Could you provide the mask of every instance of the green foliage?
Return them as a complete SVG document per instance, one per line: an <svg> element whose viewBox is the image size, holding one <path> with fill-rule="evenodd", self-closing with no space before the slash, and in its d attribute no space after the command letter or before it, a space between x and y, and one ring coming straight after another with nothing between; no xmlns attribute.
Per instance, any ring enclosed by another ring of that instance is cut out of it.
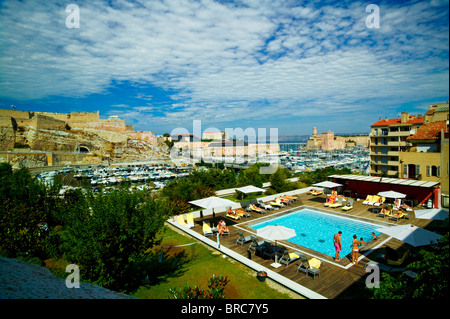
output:
<svg viewBox="0 0 450 319"><path fill-rule="evenodd" d="M63 238L63 250L67 260L80 266L80 274L84 279L104 287L116 290L127 290L135 288L138 283L143 281L152 262L146 251L157 244L156 235L163 225L165 220L170 217L172 207L163 199L149 197L143 192L130 192L125 188L118 191L94 196L92 193L85 196L73 196L66 201L66 224Z"/></svg>
<svg viewBox="0 0 450 319"><path fill-rule="evenodd" d="M333 167L325 167L327 168L319 169L314 170L316 171L310 172L306 172L298 175L299 180L298 181L308 186L328 179L326 178L331 175L337 174L341 174L343 175L347 174L351 174L351 169L347 168L337 169Z"/></svg>
<svg viewBox="0 0 450 319"><path fill-rule="evenodd" d="M203 171L193 171L188 177L174 180L166 185L160 193L167 198L184 200L186 202L210 196L214 196L216 190L226 188L234 187L236 178L235 173L231 170L210 169Z"/></svg>
<svg viewBox="0 0 450 319"><path fill-rule="evenodd" d="M263 163L258 163L254 164L248 168L239 172L237 180L237 185L233 187L239 187L243 186L252 185L256 187L262 187L263 183L269 181L270 175L268 174L260 174L260 167L263 166L267 166Z"/></svg>
<svg viewBox="0 0 450 319"><path fill-rule="evenodd" d="M206 290L197 286L191 287L187 285L182 289L178 290L173 288L169 290L170 295L171 299L225 299L224 290L229 281L227 277L219 276L217 278L215 274L208 279L208 290Z"/></svg>
<svg viewBox="0 0 450 319"><path fill-rule="evenodd" d="M293 183L287 180L287 178L290 178L291 174L288 169L282 167L278 167L275 173L274 173L270 176L271 188L275 190L277 194L278 193L289 191L295 189L296 185Z"/></svg>
<svg viewBox="0 0 450 319"><path fill-rule="evenodd" d="M170 149L173 147L174 143L174 141L165 140L164 142L168 147Z"/></svg>
<svg viewBox="0 0 450 319"><path fill-rule="evenodd" d="M448 298L449 262L449 232L442 237L439 243L425 249L419 251L417 260L408 265L408 268L417 273L416 279L412 279L403 274L394 277L386 273L382 273L382 277L380 281L380 288L373 290L373 299L410 299L414 298L425 299L444 299Z"/></svg>
<svg viewBox="0 0 450 319"><path fill-rule="evenodd" d="M52 197L48 196L45 186L32 176L27 169L23 168L13 171L10 164L2 163L0 167L0 245L1 250L10 257L29 256L41 257L45 255L44 246L46 238L45 225L54 205Z"/></svg>

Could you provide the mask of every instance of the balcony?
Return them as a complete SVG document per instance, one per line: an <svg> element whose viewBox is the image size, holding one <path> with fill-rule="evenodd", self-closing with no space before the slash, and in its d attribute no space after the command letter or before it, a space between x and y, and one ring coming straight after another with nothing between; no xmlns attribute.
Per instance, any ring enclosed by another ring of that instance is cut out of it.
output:
<svg viewBox="0 0 450 319"><path fill-rule="evenodd" d="M400 136L404 137L405 136L409 136L411 135L410 131L393 131L389 133L389 136Z"/></svg>
<svg viewBox="0 0 450 319"><path fill-rule="evenodd" d="M387 155L390 156L399 156L399 153L401 152L397 151L388 151Z"/></svg>
<svg viewBox="0 0 450 319"><path fill-rule="evenodd" d="M405 146L406 144L406 142L400 141L388 141L387 147L388 146Z"/></svg>

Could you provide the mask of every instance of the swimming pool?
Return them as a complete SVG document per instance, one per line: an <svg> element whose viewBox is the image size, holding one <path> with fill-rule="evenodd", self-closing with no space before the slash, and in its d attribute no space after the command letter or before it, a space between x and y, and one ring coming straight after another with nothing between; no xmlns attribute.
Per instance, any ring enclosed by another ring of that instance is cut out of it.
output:
<svg viewBox="0 0 450 319"><path fill-rule="evenodd" d="M342 231L341 239L342 247L340 254L341 258L351 253L351 245L353 238L353 234L357 235L358 240L362 237L364 241L368 242L372 237L372 231L378 236L380 233L375 230L381 226L378 225L338 216L325 213L309 209L300 209L302 210L268 220L263 222L250 225L251 228L258 229L270 225L277 225L295 229L297 236L289 239L288 241L334 257L335 251L333 241L333 237L338 231Z"/></svg>

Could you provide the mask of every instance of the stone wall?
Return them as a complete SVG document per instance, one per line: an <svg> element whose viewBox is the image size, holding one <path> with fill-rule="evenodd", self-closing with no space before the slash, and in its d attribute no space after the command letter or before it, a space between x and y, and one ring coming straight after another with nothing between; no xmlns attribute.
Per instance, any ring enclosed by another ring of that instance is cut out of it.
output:
<svg viewBox="0 0 450 319"><path fill-rule="evenodd" d="M34 116L33 112L27 111L21 111L9 109L0 109L0 117L3 116L12 117L16 119L27 119L27 120Z"/></svg>
<svg viewBox="0 0 450 319"><path fill-rule="evenodd" d="M131 131L133 126L126 126L125 121L116 118L100 119L98 113L83 112L66 114L62 113L18 111L5 109L0 109L0 151L10 151L16 146L29 149L28 154L21 154L22 158L12 158L17 165L23 163L35 166L39 164L46 165L52 165L45 161L45 157L41 158L36 157L32 152L40 151L44 152L61 152L68 153L62 157L56 157L55 162L76 163L83 161L87 161L91 163L98 162L106 158L113 160L138 160L152 158L161 158L169 156L167 146L159 143L153 132L137 131ZM82 148L84 155L78 155Z"/></svg>
<svg viewBox="0 0 450 319"><path fill-rule="evenodd" d="M65 130L66 123L64 121L60 120L50 117L38 114L39 115L35 115L31 120L30 118L28 125L37 129L60 130Z"/></svg>

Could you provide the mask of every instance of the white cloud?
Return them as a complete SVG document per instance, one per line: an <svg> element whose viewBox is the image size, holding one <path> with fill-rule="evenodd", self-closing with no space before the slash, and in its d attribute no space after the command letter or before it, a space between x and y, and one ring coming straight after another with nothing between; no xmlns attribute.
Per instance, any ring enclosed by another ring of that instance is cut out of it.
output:
<svg viewBox="0 0 450 319"><path fill-rule="evenodd" d="M349 114L364 105L368 99L398 103L429 99L438 96L448 96L448 24L442 21L449 16L436 2L381 5L380 30L365 28L366 2L352 2L346 7L337 4L318 8L314 3L291 6L287 2L269 1L244 1L237 3L218 3L212 0L194 1L138 1L131 3L121 0L108 7L104 1L83 1L79 3L81 16L79 29L66 29L65 24L66 14L64 5L49 1L6 1L0 13L0 91L3 97L21 100L38 99L50 96L86 96L93 93L105 93L113 82L141 83L173 91L172 98L188 107L165 107L158 110L158 98L145 90L131 97L141 99L143 106L124 111L127 117L136 116L139 122L158 119L159 124L178 124L196 117L215 123L226 122L230 119L273 118L274 108L279 118L311 115L312 110ZM113 104L118 108L129 104Z"/></svg>

